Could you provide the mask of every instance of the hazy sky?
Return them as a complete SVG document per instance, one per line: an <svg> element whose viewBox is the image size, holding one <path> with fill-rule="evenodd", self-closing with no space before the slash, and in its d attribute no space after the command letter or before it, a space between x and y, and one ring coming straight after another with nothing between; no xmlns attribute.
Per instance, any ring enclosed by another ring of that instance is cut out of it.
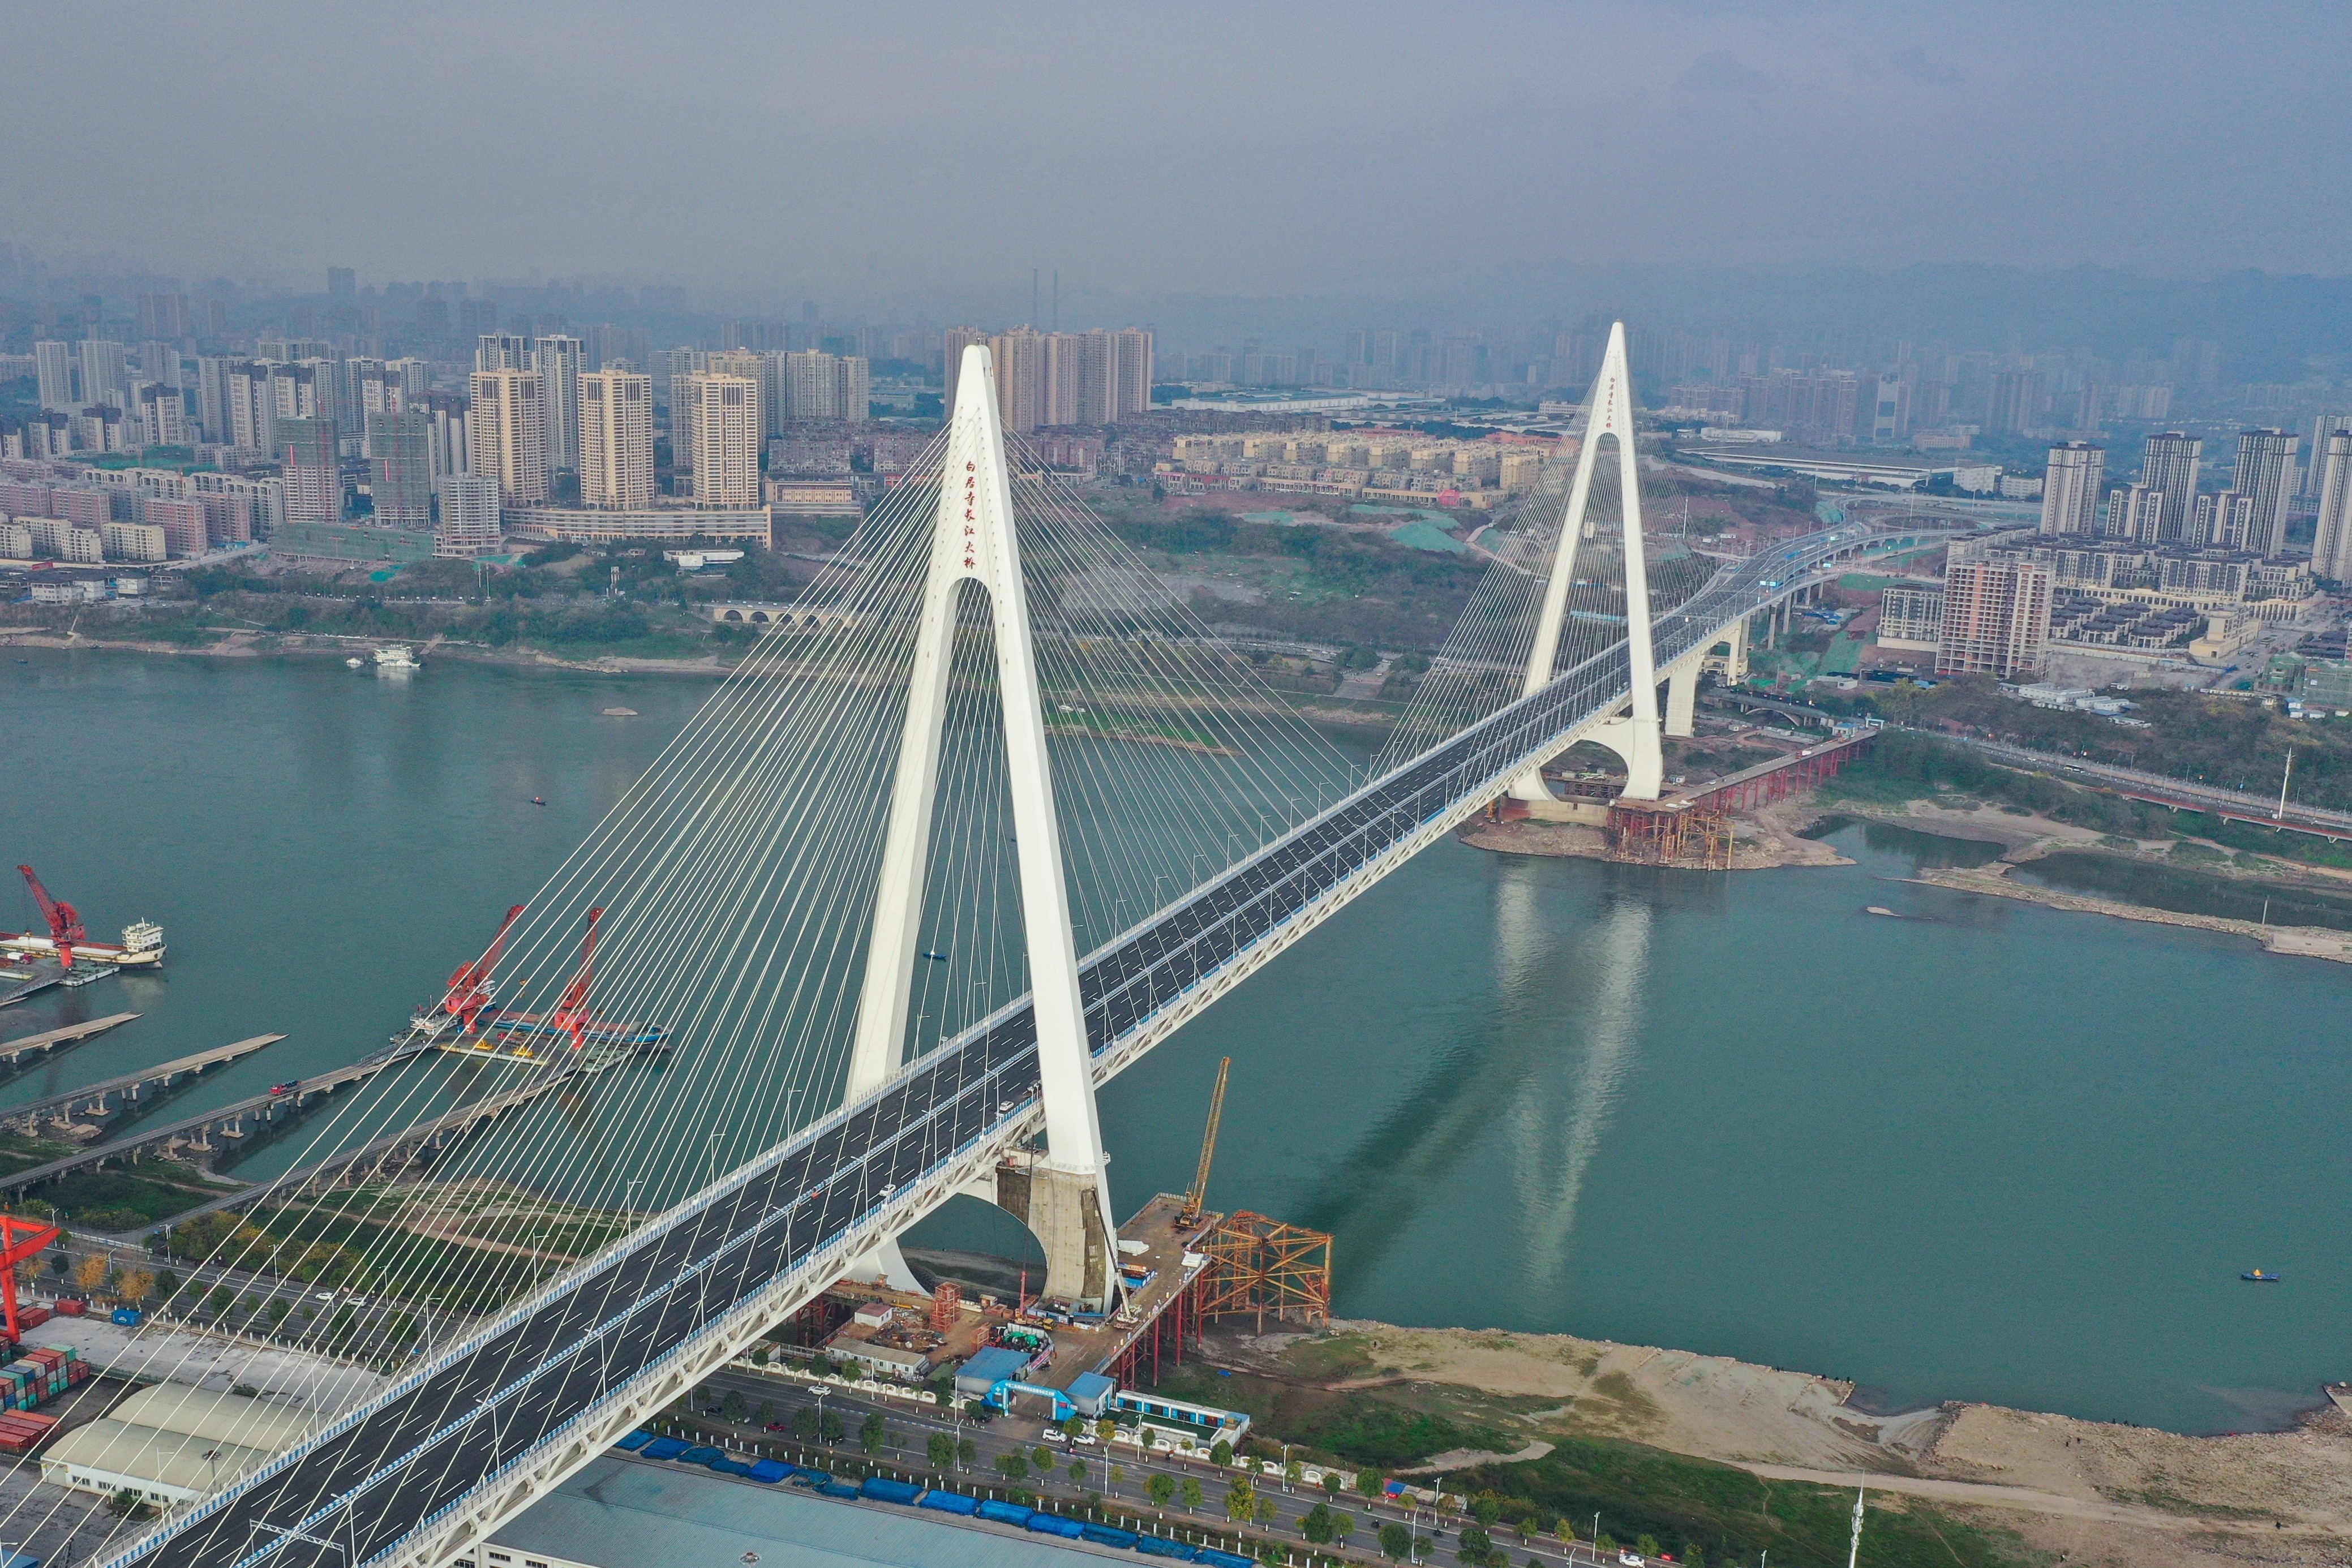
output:
<svg viewBox="0 0 2352 1568"><path fill-rule="evenodd" d="M362 278L617 277L869 306L1025 287L1032 266L1061 268L1066 304L1187 295L1432 296L1621 263L1697 267L1966 260L2059 266L2087 262L2178 276L2244 267L2341 275L2352 248L2352 34L2340 5L1704 4L1160 4L1009 0L982 5L237 4L29 5L12 13L0 78L11 146L0 233L47 256L114 250L174 273L314 281L331 262L356 266Z"/></svg>

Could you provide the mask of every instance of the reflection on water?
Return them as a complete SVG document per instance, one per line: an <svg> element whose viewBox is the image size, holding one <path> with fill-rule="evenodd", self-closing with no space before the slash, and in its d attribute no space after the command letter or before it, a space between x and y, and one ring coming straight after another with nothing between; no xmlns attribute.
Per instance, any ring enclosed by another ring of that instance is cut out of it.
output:
<svg viewBox="0 0 2352 1568"><path fill-rule="evenodd" d="M2243 882L2120 856L2084 852L2059 852L2027 862L2011 873L2015 878L2060 890L2105 897L2175 912L2287 925L2352 930L2352 898L2304 889L2254 882Z"/></svg>

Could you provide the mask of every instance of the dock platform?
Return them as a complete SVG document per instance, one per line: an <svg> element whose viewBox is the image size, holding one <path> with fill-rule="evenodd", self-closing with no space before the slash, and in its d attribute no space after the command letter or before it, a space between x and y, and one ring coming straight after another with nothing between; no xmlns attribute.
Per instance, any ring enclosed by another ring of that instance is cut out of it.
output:
<svg viewBox="0 0 2352 1568"><path fill-rule="evenodd" d="M0 1060L10 1071L22 1068L28 1059L39 1058L58 1049L78 1043L142 1017L138 1012L124 1012L0 1042Z"/></svg>

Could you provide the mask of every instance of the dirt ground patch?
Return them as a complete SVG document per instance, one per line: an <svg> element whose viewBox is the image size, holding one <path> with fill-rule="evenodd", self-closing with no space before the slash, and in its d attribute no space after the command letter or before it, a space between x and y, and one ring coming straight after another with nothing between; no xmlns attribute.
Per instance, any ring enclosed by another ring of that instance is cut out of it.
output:
<svg viewBox="0 0 2352 1568"><path fill-rule="evenodd" d="M2225 1563L2352 1564L2352 1416L2326 1406L2287 1432L2202 1437L1961 1402L1885 1417L1848 1406L1853 1385L1838 1380L1685 1352L1550 1335L1339 1322L1324 1333L1217 1340L1210 1348L1222 1363L1328 1393L1372 1389L1532 1443L1554 1437L1616 1437L1750 1469L1759 1475L1841 1485L1867 1474L1874 1486L1979 1514L2056 1557L2145 1568L2211 1568Z"/></svg>

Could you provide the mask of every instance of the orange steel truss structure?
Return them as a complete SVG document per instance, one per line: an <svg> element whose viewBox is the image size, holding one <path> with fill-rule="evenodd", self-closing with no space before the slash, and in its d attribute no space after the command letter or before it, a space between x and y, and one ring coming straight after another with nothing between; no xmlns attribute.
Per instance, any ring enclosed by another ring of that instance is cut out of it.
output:
<svg viewBox="0 0 2352 1568"><path fill-rule="evenodd" d="M1332 1236L1286 1224L1250 1211L1237 1211L1195 1244L1211 1260L1202 1277L1198 1317L1203 1319L1254 1313L1262 1331L1266 1313L1318 1326L1328 1322L1330 1316Z"/></svg>

